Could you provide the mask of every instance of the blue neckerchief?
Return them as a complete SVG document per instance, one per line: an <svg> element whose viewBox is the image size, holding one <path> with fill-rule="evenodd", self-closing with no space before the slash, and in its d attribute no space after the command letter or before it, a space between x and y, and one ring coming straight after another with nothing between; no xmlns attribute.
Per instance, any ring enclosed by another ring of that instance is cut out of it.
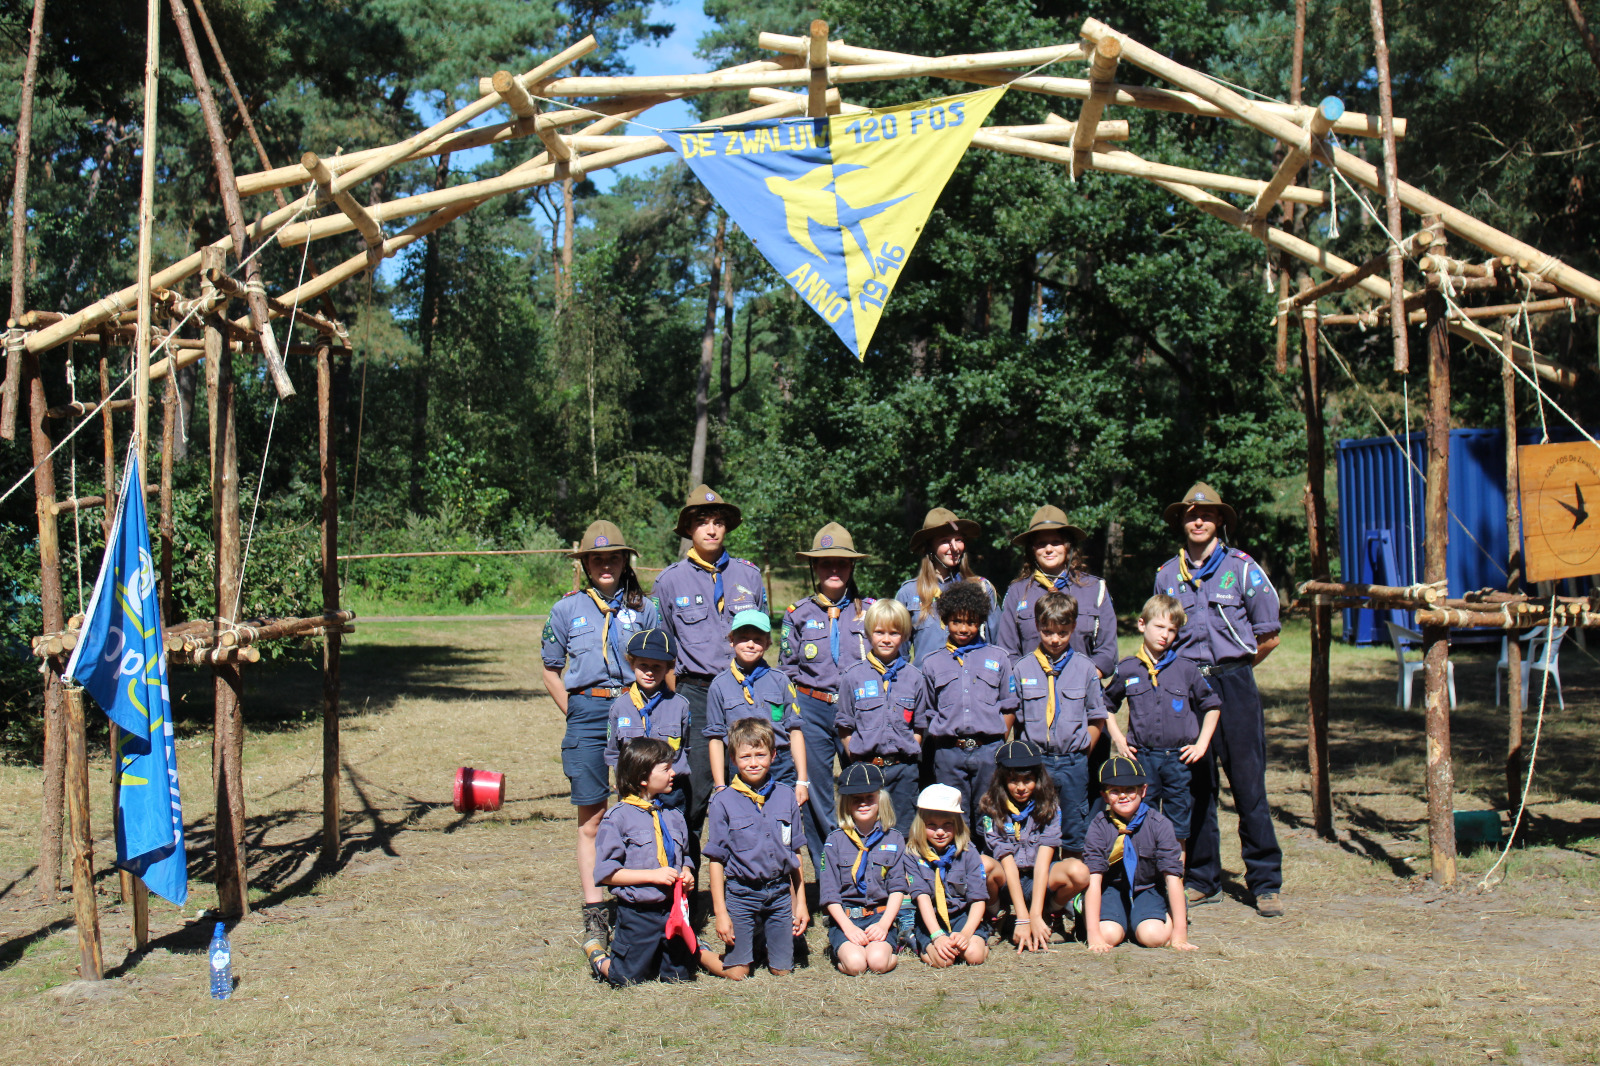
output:
<svg viewBox="0 0 1600 1066"><path fill-rule="evenodd" d="M748 694L751 702L755 702L754 684L772 670L764 661L758 661L757 665L747 672L741 671L742 677L738 674L734 674L736 680Z"/></svg>
<svg viewBox="0 0 1600 1066"><path fill-rule="evenodd" d="M725 598L723 574L731 562L731 556L725 549L715 562L708 563L701 558L696 550L691 548L688 558L692 565L713 575L713 600L719 613L724 609Z"/></svg>
<svg viewBox="0 0 1600 1066"><path fill-rule="evenodd" d="M886 831L880 822L866 838L859 843L860 850L856 862L852 868L852 877L857 893L865 894L864 883L871 865L866 861L868 853L886 836ZM846 835L854 835L855 831L852 826Z"/></svg>
<svg viewBox="0 0 1600 1066"><path fill-rule="evenodd" d="M1069 572L1064 569L1061 573L1055 576L1052 583L1057 591L1066 592L1072 584Z"/></svg>
<svg viewBox="0 0 1600 1066"><path fill-rule="evenodd" d="M1074 650L1069 647L1060 657L1052 661L1051 668L1054 676L1060 676L1065 667L1075 655Z"/></svg>
<svg viewBox="0 0 1600 1066"><path fill-rule="evenodd" d="M1134 844L1133 836L1143 823L1149 811L1148 805L1142 801L1135 815L1126 825L1126 832L1119 826L1119 833L1123 833L1122 838L1123 845L1122 862L1130 892L1134 886L1138 858ZM1109 807L1106 807L1108 817L1112 817L1113 825L1118 824Z"/></svg>
<svg viewBox="0 0 1600 1066"><path fill-rule="evenodd" d="M650 736L652 713L660 704L663 700L665 695L665 685L657 688L655 693L647 698L644 704L638 708L646 736Z"/></svg>
<svg viewBox="0 0 1600 1066"><path fill-rule="evenodd" d="M614 654L612 660L619 670L618 676L620 680L620 669L627 664L626 645L626 638L620 626L608 627L609 644ZM626 592L619 581L619 586L615 595L605 602L612 613L618 612L623 608Z"/></svg>
<svg viewBox="0 0 1600 1066"><path fill-rule="evenodd" d="M1022 827L1032 815L1035 809L1035 801L1031 800L1019 810L1007 814L1008 829L1013 837L1020 839Z"/></svg>
<svg viewBox="0 0 1600 1066"><path fill-rule="evenodd" d="M883 674L884 691L886 698L889 694L900 671L908 664L908 660L902 656L898 656L885 667Z"/></svg>
<svg viewBox="0 0 1600 1066"><path fill-rule="evenodd" d="M978 639L964 646L957 647L947 641L947 648L964 668L964 654L990 646L988 642Z"/></svg>
<svg viewBox="0 0 1600 1066"><path fill-rule="evenodd" d="M837 601L830 601L820 592L814 594L812 600L828 612L829 622L829 642L832 661L836 666L839 662L840 650L840 636L839 619L847 607L853 602L847 593Z"/></svg>
<svg viewBox="0 0 1600 1066"><path fill-rule="evenodd" d="M663 845L667 856L667 866L674 869L678 869L676 845L669 833L663 825L662 832ZM658 812L665 809L665 803L658 797L654 797L651 802Z"/></svg>
<svg viewBox="0 0 1600 1066"><path fill-rule="evenodd" d="M1227 555L1227 547L1219 540L1211 553L1199 570L1191 573L1187 579L1182 578L1182 572L1187 571L1187 560L1186 549L1180 548L1180 580L1186 580L1194 590L1199 590L1205 581L1215 574Z"/></svg>

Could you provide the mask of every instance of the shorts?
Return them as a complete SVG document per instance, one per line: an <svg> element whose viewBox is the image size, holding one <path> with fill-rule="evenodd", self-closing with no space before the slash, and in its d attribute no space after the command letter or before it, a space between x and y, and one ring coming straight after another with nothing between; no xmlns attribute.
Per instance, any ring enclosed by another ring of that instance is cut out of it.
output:
<svg viewBox="0 0 1600 1066"><path fill-rule="evenodd" d="M793 915L790 882L782 877L765 883L747 882L729 878L725 880L724 901L729 919L734 929L734 942L722 960L725 966L749 966L754 964L759 940L765 946L767 967L781 971L793 969L794 959Z"/></svg>
<svg viewBox="0 0 1600 1066"><path fill-rule="evenodd" d="M570 802L577 806L605 805L610 795L609 775L605 755L610 699L573 693L569 695L565 731L561 746L562 769L570 784Z"/></svg>
<svg viewBox="0 0 1600 1066"><path fill-rule="evenodd" d="M1133 894L1130 902L1127 887L1108 887L1102 892L1100 920L1114 922L1130 933L1146 920L1164 921L1168 916L1167 900L1161 889L1153 885Z"/></svg>
<svg viewBox="0 0 1600 1066"><path fill-rule="evenodd" d="M849 939L838 926L830 920L828 932L828 947L830 958L837 964L839 950L844 944L849 943ZM891 950L897 949L899 945L898 927L891 921L885 940ZM863 922L869 924L881 920L881 912L852 921L860 928Z"/></svg>
<svg viewBox="0 0 1600 1066"><path fill-rule="evenodd" d="M919 907L918 918L913 939L915 952L919 957L925 954L936 938L930 935L923 926ZM974 931L973 936L986 941L992 934L992 926L989 918L985 917ZM964 925L970 906L950 915L952 929L959 929Z"/></svg>

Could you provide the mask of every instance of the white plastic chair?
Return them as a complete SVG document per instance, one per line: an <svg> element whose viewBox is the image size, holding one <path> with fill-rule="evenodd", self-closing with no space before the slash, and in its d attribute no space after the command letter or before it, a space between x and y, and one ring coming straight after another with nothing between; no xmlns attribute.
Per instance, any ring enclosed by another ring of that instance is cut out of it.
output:
<svg viewBox="0 0 1600 1066"><path fill-rule="evenodd" d="M1541 626L1518 638L1528 644L1521 663L1521 683L1524 708L1528 704L1531 674L1535 670L1546 672L1557 694L1560 709L1565 710L1559 671L1559 654L1561 645L1570 627L1556 626L1552 632L1549 626ZM1496 707L1501 704L1501 674L1508 672L1508 638L1503 635L1501 655L1496 668Z"/></svg>
<svg viewBox="0 0 1600 1066"><path fill-rule="evenodd" d="M1414 675L1426 668L1423 659L1409 660L1405 657L1408 645L1422 642L1422 634L1389 621L1385 623L1396 653L1399 671L1396 706L1409 709L1411 702ZM1454 680L1454 662L1446 660L1449 704L1453 710L1456 706L1456 694Z"/></svg>

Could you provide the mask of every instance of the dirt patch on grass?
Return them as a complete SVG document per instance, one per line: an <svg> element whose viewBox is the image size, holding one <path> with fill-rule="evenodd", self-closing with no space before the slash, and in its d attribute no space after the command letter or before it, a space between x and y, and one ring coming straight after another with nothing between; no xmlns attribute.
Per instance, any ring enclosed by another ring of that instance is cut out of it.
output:
<svg viewBox="0 0 1600 1066"><path fill-rule="evenodd" d="M245 702L252 732L245 759L255 914L232 932L239 994L226 1004L208 999L205 969L211 817L208 735L186 718L179 746L195 878L186 910L152 903L153 950L124 960L129 925L110 875L99 878L111 988L68 988L77 954L68 905L32 903L39 774L26 768L0 769L0 1025L5 1061L446 1063L470 1062L885 1064L1058 1062L1379 1063L1593 1062L1600 1042L1593 947L1600 935L1600 782L1594 776L1600 669L1573 649L1563 661L1567 708L1547 714L1531 819L1533 847L1517 851L1492 889L1438 893L1413 874L1427 863L1421 711L1394 708L1394 662L1385 650L1335 649L1332 757L1339 840L1325 843L1311 834L1303 735L1305 639L1296 631L1262 672L1273 762L1269 782L1286 854L1286 919L1264 921L1244 904L1231 812L1223 811L1230 898L1194 912L1193 955L1125 948L1100 958L1067 944L1044 956L1017 957L1002 947L984 968L935 974L909 959L883 979L842 979L822 961L822 931L810 934L811 965L788 977L611 992L590 980L579 953L573 814L559 760L560 717L538 687L535 625L369 625L347 645L343 847L337 867L320 868L319 679L306 665L256 670ZM1494 656L1458 656L1455 731L1459 807L1503 807L1504 712L1492 708ZM506 771L510 786L503 811L464 817L450 809L452 774L460 764ZM179 686L188 715L207 707L201 674ZM1494 856L1464 856L1462 885L1473 886ZM106 810L104 761L95 766L96 814Z"/></svg>

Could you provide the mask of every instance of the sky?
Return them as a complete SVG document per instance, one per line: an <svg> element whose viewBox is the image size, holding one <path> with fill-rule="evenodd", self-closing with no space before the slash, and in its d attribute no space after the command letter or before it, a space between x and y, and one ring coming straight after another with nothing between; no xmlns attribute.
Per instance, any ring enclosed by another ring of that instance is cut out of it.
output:
<svg viewBox="0 0 1600 1066"><path fill-rule="evenodd" d="M673 23L673 36L658 44L633 46L624 53L637 75L701 72L709 69L709 64L694 54L699 38L712 27L712 22L704 13L700 0L678 0L678 2L654 4L650 16L651 21ZM651 109L640 118L657 128L692 125L697 119L686 101L672 101ZM602 191L608 190L620 174L640 175L670 160L669 156L656 156L596 173L591 177ZM631 134L648 133L646 129L635 127L626 131Z"/></svg>

